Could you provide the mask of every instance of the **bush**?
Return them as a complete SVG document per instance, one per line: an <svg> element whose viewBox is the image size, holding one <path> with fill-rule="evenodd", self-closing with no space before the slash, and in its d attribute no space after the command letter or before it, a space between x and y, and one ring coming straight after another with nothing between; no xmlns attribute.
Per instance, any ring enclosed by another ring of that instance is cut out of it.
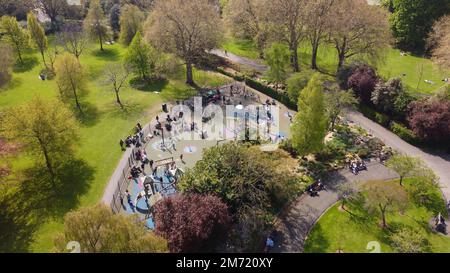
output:
<svg viewBox="0 0 450 273"><path fill-rule="evenodd" d="M297 103L300 92L302 90L306 87L309 81L313 75L314 71L307 69L305 69L298 73L293 74L292 76L287 79L287 87L288 95L291 100L293 103Z"/></svg>
<svg viewBox="0 0 450 273"><path fill-rule="evenodd" d="M390 117L385 114L377 112L375 112L375 121L379 124L385 127L388 127L390 122Z"/></svg>
<svg viewBox="0 0 450 273"><path fill-rule="evenodd" d="M402 139L409 143L414 144L416 144L420 142L418 138L414 133L413 131L407 128L403 125L399 123L395 122L392 122L390 128L390 130Z"/></svg>
<svg viewBox="0 0 450 273"><path fill-rule="evenodd" d="M367 65L360 65L354 69L352 73L348 79L348 85L355 93L359 99L360 102L367 105L371 105L371 100L372 94L379 79L374 69Z"/></svg>

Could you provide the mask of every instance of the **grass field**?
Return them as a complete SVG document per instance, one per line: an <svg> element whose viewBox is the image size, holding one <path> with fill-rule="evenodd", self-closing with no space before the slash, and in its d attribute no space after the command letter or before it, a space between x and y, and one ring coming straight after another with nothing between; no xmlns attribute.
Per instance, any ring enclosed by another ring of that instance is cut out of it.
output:
<svg viewBox="0 0 450 273"><path fill-rule="evenodd" d="M76 149L77 156L92 170L92 174L85 183L86 187L76 194L76 200L66 207L73 209L94 204L100 200L104 189L122 154L118 144L120 139L126 137L138 121L144 124L154 117L150 114L159 112L161 102L192 93L192 89L184 83L184 75L182 70L174 78L164 82L160 82L150 86L146 92L127 87L121 91L121 98L125 105L126 111L121 110L115 103L114 93L102 83L102 72L105 66L110 63L120 61L125 50L121 45L107 46L106 52L100 52L95 45L81 57L80 61L87 73L89 93L82 103L87 114L81 120L81 140ZM0 110L19 105L29 100L35 95L50 98L57 97L57 90L55 81L41 81L38 76L43 64L38 63L39 57L38 53L29 53L27 59L30 64L29 69L23 69L14 73L12 82L7 87L0 91ZM51 215L39 226L28 246L23 246L33 252L47 252L52 250L54 234L62 230L62 217ZM224 84L228 79L218 74L210 72L195 70L194 77L198 86L216 86ZM14 168L18 170L28 168L31 162L25 155L21 155L13 164Z"/></svg>
<svg viewBox="0 0 450 273"><path fill-rule="evenodd" d="M375 241L380 243L381 247L381 252L388 253L395 252L389 244L387 237L388 232L380 228L377 221L363 221L351 216L349 213L339 209L340 203L330 208L319 220L311 231L307 239L305 246L305 252L312 253L334 253L339 249L343 249L345 253L366 253L371 251L366 248L369 242ZM423 207L419 207L411 202L409 207L403 215L397 214L388 216L387 223L392 227L400 225L418 229L424 234L429 243L430 248L429 251L438 253L442 252L446 253L450 253L450 238L442 235L431 232L428 226L428 221L436 215ZM414 179L407 179L405 182L405 188L410 183L414 183ZM440 194L436 192L436 198L442 199ZM445 202L441 200L442 205L445 211ZM389 183L398 183L396 180Z"/></svg>
<svg viewBox="0 0 450 273"><path fill-rule="evenodd" d="M389 48L380 59L374 64L380 76L384 78L401 77L406 87L413 93L426 94L430 94L446 84L441 80L450 76L450 71L443 71L433 64L431 60L410 55L401 56L399 49ZM256 47L252 41L232 38L228 36L222 46L223 49L238 55L253 59L259 59L259 54ZM319 49L317 62L320 70L329 73L335 73L337 68L337 54L335 49L330 45L323 44ZM299 54L300 62L302 67L309 67L311 60L311 46L305 41L299 46ZM424 81L429 80L435 84L429 84Z"/></svg>

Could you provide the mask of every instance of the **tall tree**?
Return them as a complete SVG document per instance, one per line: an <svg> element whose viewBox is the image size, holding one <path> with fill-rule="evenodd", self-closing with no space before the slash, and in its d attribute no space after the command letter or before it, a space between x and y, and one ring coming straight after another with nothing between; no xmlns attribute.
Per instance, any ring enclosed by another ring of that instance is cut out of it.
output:
<svg viewBox="0 0 450 273"><path fill-rule="evenodd" d="M390 182L384 182L374 181L364 185L365 195L365 208L370 212L379 214L381 219L383 228L387 228L387 222L386 218L388 214L391 214L399 211L403 211L406 207L408 203L408 196L406 191L399 185L395 183Z"/></svg>
<svg viewBox="0 0 450 273"><path fill-rule="evenodd" d="M57 191L56 177L58 165L72 154L74 145L78 139L77 124L71 111L63 104L57 100L45 100L39 97L34 97L31 101L21 106L12 108L7 110L2 121L2 133L7 139L20 140L34 157L34 162L39 163L44 161L46 169L50 176L53 188Z"/></svg>
<svg viewBox="0 0 450 273"><path fill-rule="evenodd" d="M221 29L220 18L215 6L208 0L193 0L189 1L177 0L156 0L155 4L149 17L146 36L148 40L153 42L157 47L172 53L183 59L186 65L186 82L191 85L194 84L193 73L193 66L205 53L205 51L210 50L218 46L222 34Z"/></svg>
<svg viewBox="0 0 450 273"><path fill-rule="evenodd" d="M442 17L434 23L432 31L428 39L428 47L432 52L433 61L442 67L450 69L450 14Z"/></svg>
<svg viewBox="0 0 450 273"><path fill-rule="evenodd" d="M66 51L74 55L78 59L82 54L88 44L88 36L84 32L82 27L77 23L67 23L62 27L62 31L58 35L58 43L63 46Z"/></svg>
<svg viewBox="0 0 450 273"><path fill-rule="evenodd" d="M289 61L289 49L283 44L277 43L273 43L270 48L266 49L265 54L266 59L268 66L269 64L269 69L267 73L269 78L273 81L277 83L282 83L286 80L287 74L287 65Z"/></svg>
<svg viewBox="0 0 450 273"><path fill-rule="evenodd" d="M2 16L0 23L0 30L3 34L2 40L11 45L18 57L20 63L23 63L23 53L29 47L28 40L29 42L28 36L24 29L20 26L16 19L16 18L8 16Z"/></svg>
<svg viewBox="0 0 450 273"><path fill-rule="evenodd" d="M142 222L134 216L127 216L123 214L113 214L110 208L103 205L97 205L93 207L83 208L77 211L69 212L64 218L64 232L56 237L55 242L55 250L58 252L68 252L67 244L72 241L80 242L80 251L83 253L162 253L167 252L167 242L162 238L147 230Z"/></svg>
<svg viewBox="0 0 450 273"><path fill-rule="evenodd" d="M299 65L298 49L300 41L305 37L305 17L304 0L274 0L272 1L268 1L268 5L264 8L270 10L269 19L271 26L271 32L275 39L279 40L287 44L291 53L291 62L294 72L298 72L300 68Z"/></svg>
<svg viewBox="0 0 450 273"><path fill-rule="evenodd" d="M372 57L377 57L382 49L386 47L390 41L389 34L388 18L386 12L377 6L368 5L366 0L338 0L334 6L330 15L331 19L331 39L338 53L338 70L343 66L348 58L359 55L364 55Z"/></svg>
<svg viewBox="0 0 450 273"><path fill-rule="evenodd" d="M67 1L55 0L36 0L38 8L46 14L49 18L51 22L51 27L53 31L59 30L58 29L58 23L59 17L63 15L66 12L68 5Z"/></svg>
<svg viewBox="0 0 450 273"><path fill-rule="evenodd" d="M42 60L45 66L47 66L45 58L45 52L47 49L48 45L48 41L43 27L41 26L33 12L29 12L27 16L27 25L31 42L38 49L41 54Z"/></svg>
<svg viewBox="0 0 450 273"><path fill-rule="evenodd" d="M305 18L305 23L307 31L307 35L312 48L311 57L311 69L316 70L318 69L317 62L317 56L319 47L323 41L328 36L330 28L331 28L333 19L331 14L335 4L336 0L307 0L305 7L307 11Z"/></svg>
<svg viewBox="0 0 450 273"><path fill-rule="evenodd" d="M409 50L423 52L429 32L431 31L433 23L442 16L446 14L450 11L450 4L448 0L437 0L433 1L423 0L393 0L392 2L393 12L390 18L391 29L398 45L403 48Z"/></svg>
<svg viewBox="0 0 450 273"><path fill-rule="evenodd" d="M148 80L152 73L154 72L155 66L154 60L155 54L153 47L146 43L143 39L139 30L134 37L124 57L125 62L135 73L139 75L142 80Z"/></svg>
<svg viewBox="0 0 450 273"><path fill-rule="evenodd" d="M156 233L168 240L168 244L171 252L184 252L211 251L220 244L225 237L231 222L231 217L228 212L228 207L220 198L212 195L189 194L185 195L178 195L166 199L155 206L155 217Z"/></svg>
<svg viewBox="0 0 450 273"><path fill-rule="evenodd" d="M299 111L295 117L294 122L291 128L293 146L301 156L322 151L324 144L324 140L327 133L328 125L328 119L325 106L325 100L322 83L319 74L315 74L311 79L307 86L301 91L298 102L298 107Z"/></svg>
<svg viewBox="0 0 450 273"><path fill-rule="evenodd" d="M0 58L0 88L7 84L11 80L12 76L12 66L14 63L13 55L13 51L10 45L0 42L0 56L2 56L2 58Z"/></svg>
<svg viewBox="0 0 450 273"><path fill-rule="evenodd" d="M142 24L145 19L144 13L137 7L133 5L126 5L121 8L120 25L120 35L119 40L125 45L129 45L135 36L137 32L142 32Z"/></svg>
<svg viewBox="0 0 450 273"><path fill-rule="evenodd" d="M72 99L75 100L76 106L81 113L83 113L80 102L80 98L85 95L87 91L86 86L86 81L84 72L82 67L78 60L72 55L67 52L57 59L55 64L56 80L62 100L65 101Z"/></svg>
<svg viewBox="0 0 450 273"><path fill-rule="evenodd" d="M117 64L112 64L107 66L104 71L105 83L111 86L116 96L116 101L120 106L123 110L123 105L120 99L119 94L119 93L126 83L130 73L130 69L127 66L120 63L115 63Z"/></svg>
<svg viewBox="0 0 450 273"><path fill-rule="evenodd" d="M99 41L101 51L103 51L103 44L107 38L108 34L108 28L107 21L105 18L103 10L100 4L100 0L91 0L88 12L84 21L84 28L91 38L91 39Z"/></svg>
<svg viewBox="0 0 450 273"><path fill-rule="evenodd" d="M252 39L256 44L261 57L264 57L264 50L268 37L268 28L267 14L268 10L265 8L267 0L230 0L226 5L224 11L225 20L231 28L234 36L246 39Z"/></svg>

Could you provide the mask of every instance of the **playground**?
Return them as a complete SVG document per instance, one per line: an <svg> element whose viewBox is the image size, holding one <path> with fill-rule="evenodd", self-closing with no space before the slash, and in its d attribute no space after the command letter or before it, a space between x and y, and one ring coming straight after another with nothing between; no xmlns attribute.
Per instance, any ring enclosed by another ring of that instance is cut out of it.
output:
<svg viewBox="0 0 450 273"><path fill-rule="evenodd" d="M288 137L290 124L295 113L289 110L283 105L250 88L239 82L213 89L206 89L199 92L198 96L184 101L179 101L169 109L168 105L162 105L163 113L157 116L148 124L143 127L139 124L136 129L136 134L127 138L125 149L132 149L131 156L134 162L129 164L129 173L126 174L128 186L119 195L122 211L131 214L138 214L141 219L146 222L146 227L153 230L155 226L152 215L155 204L177 192L177 183L186 170L194 166L197 161L201 160L203 150L228 141L257 141L261 144L261 148L266 150L270 147L276 147L279 142Z"/></svg>

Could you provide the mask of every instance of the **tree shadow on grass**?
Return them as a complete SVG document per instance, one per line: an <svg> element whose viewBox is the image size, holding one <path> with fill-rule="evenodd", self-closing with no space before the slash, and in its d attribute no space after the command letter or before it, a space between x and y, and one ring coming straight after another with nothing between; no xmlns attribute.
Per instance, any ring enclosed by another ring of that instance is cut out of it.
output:
<svg viewBox="0 0 450 273"><path fill-rule="evenodd" d="M113 117L118 117L122 119L127 120L131 118L129 117L137 116L144 111L144 107L140 103L133 101L126 101L128 100L122 101L122 103L123 109L121 106L116 103L111 103L107 108L105 111L105 115Z"/></svg>
<svg viewBox="0 0 450 273"><path fill-rule="evenodd" d="M80 113L78 109L74 109L76 118L78 119L80 123L84 125L89 127L93 126L98 122L101 115L101 114L98 109L94 104L87 102L83 102L82 105L82 113Z"/></svg>
<svg viewBox="0 0 450 273"><path fill-rule="evenodd" d="M119 61L120 59L120 55L119 51L115 48L110 48L108 49L104 49L102 52L100 49L94 50L92 51L92 55L97 58L100 59L110 61Z"/></svg>
<svg viewBox="0 0 450 273"><path fill-rule="evenodd" d="M21 73L29 71L33 69L39 62L37 57L28 56L23 58L23 63L21 63L18 61L13 67L13 72L17 73ZM37 78L40 75L36 75Z"/></svg>
<svg viewBox="0 0 450 273"><path fill-rule="evenodd" d="M307 253L325 253L330 246L330 243L328 239L323 235L324 233L323 229L319 221L314 227L312 232L308 235L308 239L305 243L304 250Z"/></svg>
<svg viewBox="0 0 450 273"><path fill-rule="evenodd" d="M76 208L79 204L79 197L88 191L90 182L94 179L94 169L88 165L85 161L78 159L71 159L57 168L56 185L57 189L55 189L46 170L41 167L30 168L25 172L27 179L21 183L17 198L17 202L19 202L30 208L30 213L34 213L39 218L44 219L51 217L60 219L70 210Z"/></svg>
<svg viewBox="0 0 450 273"><path fill-rule="evenodd" d="M142 80L141 78L136 77L132 79L129 81L131 87L137 90L147 92L160 92L165 89L169 82L167 79L146 80Z"/></svg>

